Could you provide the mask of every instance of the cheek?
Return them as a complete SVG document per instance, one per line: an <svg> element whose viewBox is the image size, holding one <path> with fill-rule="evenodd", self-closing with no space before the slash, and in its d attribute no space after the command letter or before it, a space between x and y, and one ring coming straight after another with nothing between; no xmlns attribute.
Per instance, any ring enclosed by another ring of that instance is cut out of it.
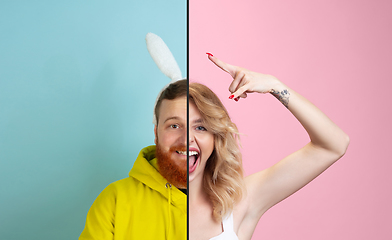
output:
<svg viewBox="0 0 392 240"><path fill-rule="evenodd" d="M159 132L158 135L157 139L158 143L161 147L166 147L170 142L170 137L169 135L162 132Z"/></svg>
<svg viewBox="0 0 392 240"><path fill-rule="evenodd" d="M182 133L176 132L165 132L161 131L163 132L158 133L158 143L159 143L161 147L165 148L169 148L173 145L177 143L181 138L182 135L179 135Z"/></svg>
<svg viewBox="0 0 392 240"><path fill-rule="evenodd" d="M210 155L214 149L214 139L213 135L211 135L207 134L209 135L205 135L201 137L200 137L198 142L201 143L201 146L200 146L204 152Z"/></svg>
<svg viewBox="0 0 392 240"><path fill-rule="evenodd" d="M209 151L212 153L214 149L214 139L212 136L209 140Z"/></svg>

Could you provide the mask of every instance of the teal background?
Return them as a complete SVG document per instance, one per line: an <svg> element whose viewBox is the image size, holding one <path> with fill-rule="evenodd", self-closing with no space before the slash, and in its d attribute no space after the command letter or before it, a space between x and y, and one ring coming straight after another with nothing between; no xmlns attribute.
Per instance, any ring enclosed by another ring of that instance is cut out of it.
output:
<svg viewBox="0 0 392 240"><path fill-rule="evenodd" d="M156 96L169 79L160 72L150 57L145 46L145 33L153 32L161 36L172 51L179 64L184 76L186 76L186 1L114 1L3 1L0 5L0 196L0 240L25 239L76 239L83 229L87 212L97 195L111 182L127 177L137 155L141 148L154 143L152 116Z"/></svg>

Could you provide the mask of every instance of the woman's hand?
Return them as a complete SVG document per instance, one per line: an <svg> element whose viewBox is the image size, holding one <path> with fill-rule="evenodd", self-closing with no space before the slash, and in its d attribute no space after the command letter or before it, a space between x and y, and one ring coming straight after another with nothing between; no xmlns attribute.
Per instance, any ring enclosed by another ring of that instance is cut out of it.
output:
<svg viewBox="0 0 392 240"><path fill-rule="evenodd" d="M213 63L224 71L230 74L233 78L233 80L229 87L231 94L229 98L237 101L241 98L246 98L248 93L258 92L259 93L271 93L280 100L277 95L285 95L289 94L286 87L275 77L271 75L263 74L251 71L244 68L239 67L228 64L220 60L209 53L207 53L209 58Z"/></svg>
<svg viewBox="0 0 392 240"><path fill-rule="evenodd" d="M209 59L219 67L230 74L234 79L231 84L229 89L232 94L231 98L246 97L247 93L257 92L262 93L270 93L279 99L298 120L307 132L311 141L302 148L286 157L271 167L262 171L249 176L245 178L247 189L247 207L244 214L247 218L246 222L256 225L262 214L274 205L292 194L304 186L320 174L345 154L349 143L349 139L347 135L321 111L315 106L302 96L286 86L273 76L257 73L238 67L227 64L210 55ZM287 104L290 97L290 105Z"/></svg>

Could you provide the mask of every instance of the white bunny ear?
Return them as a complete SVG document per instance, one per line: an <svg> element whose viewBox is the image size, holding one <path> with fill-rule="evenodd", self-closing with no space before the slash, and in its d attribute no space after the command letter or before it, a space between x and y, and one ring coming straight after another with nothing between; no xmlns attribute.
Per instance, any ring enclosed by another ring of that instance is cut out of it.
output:
<svg viewBox="0 0 392 240"><path fill-rule="evenodd" d="M177 81L182 79L182 74L180 69L174 57L169 49L162 39L158 36L152 33L148 33L146 36L146 40L147 48L151 56L156 64L160 70L162 72L171 79L171 82L164 87L159 93L155 103L154 108L153 124L157 126L157 121L155 113L155 108L158 99L161 94L169 85L169 84Z"/></svg>
<svg viewBox="0 0 392 240"><path fill-rule="evenodd" d="M146 40L147 48L151 56L156 64L160 70L162 72L172 80L171 83L182 79L182 74L180 69L174 57L169 49L162 39L158 35L149 32L146 36Z"/></svg>

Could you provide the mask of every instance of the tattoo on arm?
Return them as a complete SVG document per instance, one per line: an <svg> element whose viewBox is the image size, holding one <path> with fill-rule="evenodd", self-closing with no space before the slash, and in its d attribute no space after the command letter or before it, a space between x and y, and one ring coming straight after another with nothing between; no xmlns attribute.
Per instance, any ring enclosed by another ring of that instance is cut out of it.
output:
<svg viewBox="0 0 392 240"><path fill-rule="evenodd" d="M284 90L280 92L273 89L271 90L271 94L277 98L286 108L288 108L290 93L287 89Z"/></svg>

